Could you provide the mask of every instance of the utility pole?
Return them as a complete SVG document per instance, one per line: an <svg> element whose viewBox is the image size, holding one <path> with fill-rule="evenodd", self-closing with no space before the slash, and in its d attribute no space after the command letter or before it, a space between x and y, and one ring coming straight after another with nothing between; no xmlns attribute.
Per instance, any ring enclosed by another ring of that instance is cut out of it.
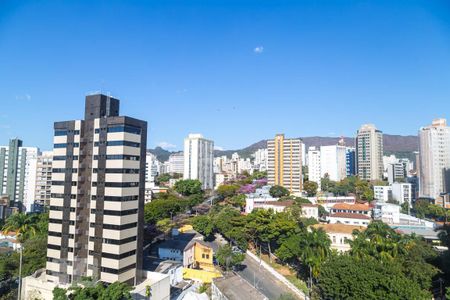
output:
<svg viewBox="0 0 450 300"><path fill-rule="evenodd" d="M19 270L19 274L18 291L18 300L22 299L21 298L22 280L21 276L22 272L22 267L23 253L22 244L20 244L20 255Z"/></svg>

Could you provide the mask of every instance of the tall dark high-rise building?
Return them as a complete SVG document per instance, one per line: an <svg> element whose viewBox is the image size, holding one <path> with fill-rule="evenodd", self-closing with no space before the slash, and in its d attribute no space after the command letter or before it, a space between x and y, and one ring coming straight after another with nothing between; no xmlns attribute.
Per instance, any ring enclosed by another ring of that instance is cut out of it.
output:
<svg viewBox="0 0 450 300"><path fill-rule="evenodd" d="M147 133L147 122L119 115L119 100L102 94L86 96L85 120L67 121L54 123L54 143L47 257L47 281L65 284L74 282L85 276L90 276L97 280L109 283L117 281L135 284L142 279L143 249L143 237L146 145Z"/></svg>

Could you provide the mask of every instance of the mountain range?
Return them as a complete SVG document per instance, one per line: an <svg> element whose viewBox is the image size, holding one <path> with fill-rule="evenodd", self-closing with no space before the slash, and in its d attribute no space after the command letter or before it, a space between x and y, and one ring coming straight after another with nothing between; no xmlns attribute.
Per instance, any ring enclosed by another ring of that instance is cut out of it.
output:
<svg viewBox="0 0 450 300"><path fill-rule="evenodd" d="M415 161L415 157L413 152L418 151L419 145L418 137L410 135L408 136L395 135L383 134L384 154L387 155L394 154L400 158L408 158ZM259 149L267 148L267 140L262 140L241 149L229 150L215 150L215 156L221 156L225 155L229 157L236 152L242 157L246 158ZM305 144L307 150L310 146L315 146L317 147L337 144L341 138L335 137L324 137L314 136L312 137L303 137L301 138ZM160 147L156 147L155 149L149 149L150 152L157 156L157 159L163 162L168 160L170 154L175 153L164 149ZM355 146L355 138L343 137L344 140L347 146Z"/></svg>

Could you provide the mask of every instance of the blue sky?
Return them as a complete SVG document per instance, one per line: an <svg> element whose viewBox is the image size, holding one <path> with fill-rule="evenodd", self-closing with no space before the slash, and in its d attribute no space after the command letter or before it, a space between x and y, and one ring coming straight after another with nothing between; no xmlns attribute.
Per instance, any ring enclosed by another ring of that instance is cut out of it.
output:
<svg viewBox="0 0 450 300"><path fill-rule="evenodd" d="M352 136L362 123L374 123L387 134L416 134L419 127L428 124L434 117L449 117L450 105L450 1L299 1L239 1L229 0L187 1L4 1L0 1L0 144L6 144L9 138L17 136L23 139L25 144L51 149L53 121L80 119L83 115L85 94L101 90L121 99L121 113L149 121L149 147L161 144L170 149L180 148L184 137L190 132L200 132L225 149L240 148L282 132L289 136Z"/></svg>

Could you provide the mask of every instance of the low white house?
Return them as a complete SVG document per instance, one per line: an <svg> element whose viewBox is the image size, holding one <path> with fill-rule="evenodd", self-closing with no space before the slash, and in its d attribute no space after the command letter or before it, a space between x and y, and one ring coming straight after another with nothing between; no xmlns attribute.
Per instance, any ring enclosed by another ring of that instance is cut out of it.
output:
<svg viewBox="0 0 450 300"><path fill-rule="evenodd" d="M274 200L276 201L255 202L253 198L246 198L246 206L245 213L251 213L255 209L263 209L267 210L271 209L275 212L283 212L286 208L290 207L294 204L293 200L280 201ZM302 216L306 218L313 218L317 220L319 219L318 205L306 203L301 204L302 212Z"/></svg>
<svg viewBox="0 0 450 300"><path fill-rule="evenodd" d="M366 215L359 214L353 213L334 213L336 214L332 214L327 217L327 221L331 224L337 224L337 223L349 225L354 225L367 227L371 221L373 219L372 218Z"/></svg>
<svg viewBox="0 0 450 300"><path fill-rule="evenodd" d="M353 240L353 234L354 230L364 231L366 227L361 226L349 225L337 223L335 224L317 224L312 226L312 228L321 229L325 231L331 241L331 249L337 250L339 252L348 252L351 248L349 242L351 240Z"/></svg>

